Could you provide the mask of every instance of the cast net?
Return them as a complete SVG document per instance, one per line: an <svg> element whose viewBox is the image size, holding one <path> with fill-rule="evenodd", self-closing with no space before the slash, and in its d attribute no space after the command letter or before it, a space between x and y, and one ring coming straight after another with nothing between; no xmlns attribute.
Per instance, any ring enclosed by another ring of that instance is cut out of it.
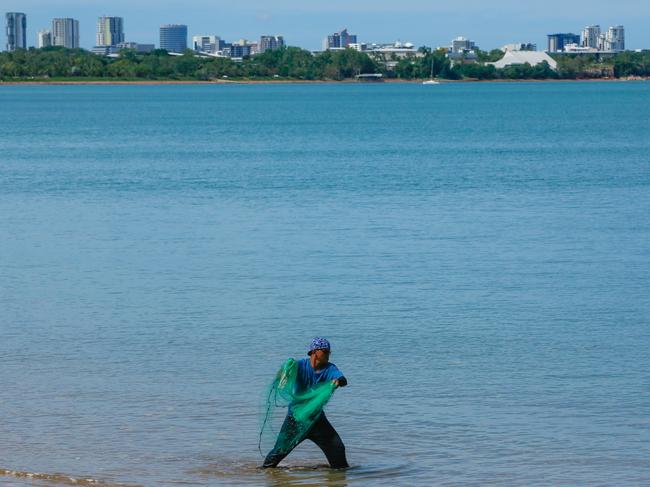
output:
<svg viewBox="0 0 650 487"><path fill-rule="evenodd" d="M293 359L288 359L281 367L267 390L262 411L262 422L260 430L258 447L263 457L275 446L276 451L289 452L299 443L303 440L331 397L336 387L332 382L322 383L307 391L297 392L298 363ZM287 407L290 411L287 418ZM287 424L282 428L285 420Z"/></svg>

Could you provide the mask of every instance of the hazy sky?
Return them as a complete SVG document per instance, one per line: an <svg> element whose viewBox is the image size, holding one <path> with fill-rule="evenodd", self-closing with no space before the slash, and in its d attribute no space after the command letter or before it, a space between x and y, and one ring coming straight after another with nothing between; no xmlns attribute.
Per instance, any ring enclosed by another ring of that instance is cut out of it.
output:
<svg viewBox="0 0 650 487"><path fill-rule="evenodd" d="M628 48L650 48L650 3L639 0L552 0L528 2L524 0L469 0L444 2L420 0L358 0L353 2L338 0L248 0L241 2L227 2L216 0L192 0L181 2L155 0L0 0L0 12L18 11L27 13L28 45L35 45L37 31L50 26L52 17L72 17L80 20L81 46L89 49L94 44L97 17L101 15L120 16L124 18L127 41L158 44L158 27L164 23L183 23L188 25L189 36L201 34L215 34L228 41L244 38L254 40L261 34L283 34L287 44L319 50L323 36L346 27L358 36L360 42L391 42L397 40L431 46L448 45L453 37L461 35L471 38L483 49L489 49L513 42L535 42L540 50L546 47L546 34L554 32L579 32L585 24L599 24L605 29L611 25L623 24L626 29L626 44ZM4 49L6 41L3 14L0 46Z"/></svg>

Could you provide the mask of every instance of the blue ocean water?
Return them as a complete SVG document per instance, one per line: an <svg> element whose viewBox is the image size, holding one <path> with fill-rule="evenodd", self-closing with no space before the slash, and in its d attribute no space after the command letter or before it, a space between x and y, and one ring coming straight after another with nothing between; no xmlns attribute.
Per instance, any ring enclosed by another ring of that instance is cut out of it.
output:
<svg viewBox="0 0 650 487"><path fill-rule="evenodd" d="M454 485L648 485L650 481L650 110L649 82L414 85L94 86L2 86L0 97L0 484L69 484L74 479L93 479L107 485ZM258 432L261 395L285 357L302 357L312 336L328 336L334 347L332 358L350 381L328 404L328 416L346 443L351 470L330 473L318 448L305 443L275 472L259 472Z"/></svg>

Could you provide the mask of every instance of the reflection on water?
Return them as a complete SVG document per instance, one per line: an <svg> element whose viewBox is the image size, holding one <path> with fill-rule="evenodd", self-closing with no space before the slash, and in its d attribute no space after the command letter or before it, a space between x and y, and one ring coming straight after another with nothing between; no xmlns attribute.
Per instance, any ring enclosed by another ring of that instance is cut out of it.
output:
<svg viewBox="0 0 650 487"><path fill-rule="evenodd" d="M217 478L226 483L249 485L259 485L264 484L270 487L295 486L305 487L312 486L342 487L351 484L361 485L367 482L382 480L388 482L392 478L415 475L417 469L411 464L392 464L365 466L354 465L346 469L332 469L325 464L297 464L295 460L271 469L263 469L257 464L242 462L214 462L197 469L187 472L190 477L196 475L206 478Z"/></svg>
<svg viewBox="0 0 650 487"><path fill-rule="evenodd" d="M327 486L336 487L347 486L347 474L355 468L345 469L332 469L325 465L287 465L269 469L263 469L257 464L238 462L220 462L208 464L204 467L188 472L191 475L198 475L209 478L218 478L226 482L238 483L252 485L259 485L263 484L274 487L287 486Z"/></svg>
<svg viewBox="0 0 650 487"><path fill-rule="evenodd" d="M316 487L320 486L333 487L344 487L348 485L347 479L348 473L354 468L346 469L331 469L326 466L318 467L282 467L265 470L266 480L266 485L270 487L295 486L308 487Z"/></svg>

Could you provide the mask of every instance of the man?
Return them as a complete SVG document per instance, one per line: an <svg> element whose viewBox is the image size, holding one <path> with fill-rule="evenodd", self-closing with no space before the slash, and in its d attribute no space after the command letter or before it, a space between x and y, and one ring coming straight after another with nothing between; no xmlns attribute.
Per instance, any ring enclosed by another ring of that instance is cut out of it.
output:
<svg viewBox="0 0 650 487"><path fill-rule="evenodd" d="M307 391L317 385L331 380L337 388L347 386L347 380L335 365L329 362L330 350L330 344L326 338L314 338L311 343L307 358L303 358L297 362L298 367L296 388L295 392L299 394ZM298 440L295 446L305 439L313 441L324 453L329 463L332 468L348 468L345 452L345 447L339 435L327 419L323 411L304 437ZM292 450L284 451L280 439L295 436L295 424L290 406L289 411L283 424L274 448L269 452L263 464L264 468L274 467L289 454Z"/></svg>

